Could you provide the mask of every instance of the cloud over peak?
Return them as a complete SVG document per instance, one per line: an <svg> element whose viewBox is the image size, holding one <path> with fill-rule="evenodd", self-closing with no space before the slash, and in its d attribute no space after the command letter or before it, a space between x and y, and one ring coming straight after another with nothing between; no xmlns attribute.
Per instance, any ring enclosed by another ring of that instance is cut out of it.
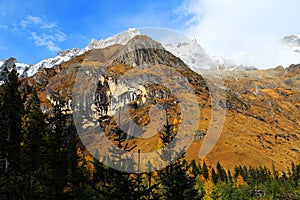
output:
<svg viewBox="0 0 300 200"><path fill-rule="evenodd" d="M186 24L186 35L197 38L201 45L211 53L218 56L228 57L234 60L239 64L253 65L265 68L280 65L288 65L294 62L300 62L300 55L296 53L283 48L279 41L286 35L295 34L299 34L300 30L298 25L299 15L297 10L300 6L300 1L294 0L288 0L284 1L278 0L245 0L241 1L231 0L186 0L180 8L181 12L185 12L189 19Z"/></svg>

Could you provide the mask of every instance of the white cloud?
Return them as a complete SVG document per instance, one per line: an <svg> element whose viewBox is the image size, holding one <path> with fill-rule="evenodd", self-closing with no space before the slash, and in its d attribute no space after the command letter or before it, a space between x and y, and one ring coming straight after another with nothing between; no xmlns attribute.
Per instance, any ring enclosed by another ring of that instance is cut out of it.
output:
<svg viewBox="0 0 300 200"><path fill-rule="evenodd" d="M25 19L21 20L20 25L23 26L21 27L25 29L26 28L30 25L37 25L42 23L42 21L40 17L34 17L36 16L27 15Z"/></svg>
<svg viewBox="0 0 300 200"><path fill-rule="evenodd" d="M55 34L55 38L60 42L65 41L67 39L67 35L64 33L58 30Z"/></svg>
<svg viewBox="0 0 300 200"><path fill-rule="evenodd" d="M45 23L41 25L41 28L44 29L52 29L58 26L57 25L55 22L50 22L52 23Z"/></svg>
<svg viewBox="0 0 300 200"><path fill-rule="evenodd" d="M63 42L67 39L67 35L60 30L56 22L48 22L44 20L40 17L28 15L24 19L20 21L20 25L23 29L25 31L29 34L30 34L30 38L34 41L37 46L43 46L47 47L50 51L59 51L60 49L58 45L59 42Z"/></svg>
<svg viewBox="0 0 300 200"><path fill-rule="evenodd" d="M41 46L45 46L51 51L59 51L60 49L61 48L57 47L53 41L54 38L52 36L46 35L42 34L44 35L39 35L35 32L32 32L31 34L32 38L34 41L36 45Z"/></svg>
<svg viewBox="0 0 300 200"><path fill-rule="evenodd" d="M191 37L197 38L200 44L211 54L233 59L239 64L253 65L264 68L269 67L273 67L281 64L287 66L294 62L300 63L300 54L284 49L279 42L285 35L296 34L300 34L299 21L299 14L298 10L300 6L300 1L296 0L244 0L240 1L232 0L188 0L183 3L178 12L184 12L189 18L186 24L186 34Z"/></svg>

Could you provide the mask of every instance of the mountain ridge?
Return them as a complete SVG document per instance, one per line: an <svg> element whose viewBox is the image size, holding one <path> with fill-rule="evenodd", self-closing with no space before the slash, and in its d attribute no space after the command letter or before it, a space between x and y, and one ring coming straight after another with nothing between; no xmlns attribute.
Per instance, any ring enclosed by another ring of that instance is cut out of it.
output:
<svg viewBox="0 0 300 200"><path fill-rule="evenodd" d="M135 28L130 28L123 33L118 34L110 37L106 39L97 40L93 38L90 42L85 48L81 49L76 48L64 50L58 53L53 57L44 59L35 64L28 64L18 63L16 59L12 57L0 61L0 69L4 67L4 63L8 60L10 60L14 59L14 63L16 66L19 77L30 77L37 73L40 70L44 68L52 68L55 66L68 61L74 57L81 55L86 52L93 49L99 49L107 47L112 45L119 44L124 45L131 39L138 35L143 35ZM178 57L186 63L189 67L195 71L201 70L202 69L219 70L219 69L232 71L239 70L253 70L257 69L252 67L238 66L234 65L232 62L222 58L217 58L213 56L208 55L202 47L198 44L196 40L192 40L188 43L185 42L181 43L167 44L163 44L163 47L171 53Z"/></svg>

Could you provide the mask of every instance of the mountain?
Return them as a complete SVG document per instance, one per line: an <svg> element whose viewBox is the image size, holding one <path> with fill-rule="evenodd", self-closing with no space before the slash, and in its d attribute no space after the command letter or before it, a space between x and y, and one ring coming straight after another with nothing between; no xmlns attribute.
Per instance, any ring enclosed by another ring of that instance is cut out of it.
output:
<svg viewBox="0 0 300 200"><path fill-rule="evenodd" d="M165 44L164 47L167 50L184 61L191 69L196 70L200 68L203 69L211 69L214 65L215 63L211 58L205 51L197 42L196 40L193 40L189 42L184 42L173 44Z"/></svg>
<svg viewBox="0 0 300 200"><path fill-rule="evenodd" d="M44 59L36 64L30 66L29 68L23 76L26 77L30 77L34 75L40 70L44 68L51 68L62 63L63 62L69 61L72 58L79 55L83 54L86 51L76 48L72 48L74 49L65 50L58 53L55 57L49 58Z"/></svg>
<svg viewBox="0 0 300 200"><path fill-rule="evenodd" d="M30 65L21 63L17 63L17 60L14 58L8 58L10 59L0 60L0 85L2 84L5 79L5 78L2 74L5 68L8 68L6 69L11 70L14 66L15 65L18 72L20 76L20 77L24 77L24 74L26 74L26 71L29 69Z"/></svg>
<svg viewBox="0 0 300 200"><path fill-rule="evenodd" d="M288 35L290 36L285 36L281 41L283 45L287 48L291 49L296 52L300 53L300 35Z"/></svg>
<svg viewBox="0 0 300 200"><path fill-rule="evenodd" d="M231 60L214 56L208 54L195 39L189 41L174 43L162 43L163 48L170 52L179 58L187 64L192 70L197 71L202 69L215 70L242 71L245 70L257 70L257 68L250 66L237 65ZM108 46L116 44L120 44L124 45L132 38L137 35L141 35L141 32L134 28L130 28L125 32L108 38L104 40L102 39L100 40L92 39L85 49L89 50L93 49L97 49L104 48Z"/></svg>
<svg viewBox="0 0 300 200"><path fill-rule="evenodd" d="M116 110L124 108L124 112L128 111L130 117L120 118L120 127L130 134L124 136L130 145L137 145L141 152L147 152L156 151L158 144L158 123L162 124L165 114L153 105L168 105L172 108L169 114L170 120L179 119L181 127L193 132L194 138L186 153L186 159L195 159L197 163L204 160L214 166L219 160L225 168L231 168L238 164L256 166L265 165L270 169L274 163L277 169L284 170L292 163L300 161L300 120L300 65L292 65L285 69L281 67L265 70L239 71L220 71L223 85L217 85L220 81L212 70L204 77L192 71L186 63L168 50L161 44L144 35L136 34L133 38L127 37L128 41L118 39L124 44L117 44L109 41L110 46L94 48L79 53L68 60L60 63L51 68L43 68L31 77L21 78L20 90L30 94L30 86L36 86L44 112L48 112L54 100L60 100L65 107L72 110L74 118L80 121L77 125L78 131L91 131L100 124L107 131L116 129ZM199 158L199 149L210 140L218 137L217 143L204 158ZM171 89L167 87L180 87L186 83L190 86L183 89L190 88L195 96L198 103L194 102L191 94L185 93L181 96L171 95L179 89ZM81 139L92 146L91 152L96 149L101 142L88 137ZM169 85L155 84L148 83L157 79L156 74L163 80L174 80ZM186 100L187 106L177 107L179 101ZM191 44L180 44L184 47L171 47L179 51ZM191 127L195 119L197 123L196 129ZM109 132L105 132L107 136L112 137ZM102 40L101 44L109 44ZM191 120L183 120L186 116ZM220 120L224 122L219 127ZM12 59L10 63L16 62ZM133 123L127 120L132 119Z"/></svg>
<svg viewBox="0 0 300 200"><path fill-rule="evenodd" d="M65 109L72 110L74 118L80 121L77 125L78 131L92 130L99 125L107 131L115 129L118 120L114 119L117 110L128 110L129 116L120 118L121 128L131 134L124 135L130 145L137 145L141 152L155 151L158 145L158 129L157 124L162 124L165 114L159 109L159 105L169 106L170 110L168 114L170 120L192 133L194 138L186 153L187 159L194 159L198 162L205 160L212 165L221 162L223 166L231 168L238 164L255 166L264 165L271 169L273 163L278 169L285 170L291 163L300 161L300 120L300 65L292 65L286 68L280 67L266 70L234 71L228 69L222 59L218 60L220 69L222 63L225 70L219 70L223 84L219 84L220 77L216 77L214 71L210 70L203 76L196 73L198 63L204 68L217 61L205 53L204 49L195 41L175 44L162 44L145 35L141 35L136 29L131 29L124 34L120 34L101 41L93 40L85 49L73 49L60 52L55 57L44 60L34 65L19 64L14 58L0 61L1 65L10 68L15 64L20 75L20 91L25 94L31 94L31 87L35 86L42 103L42 109L46 114L51 108L51 102L58 100L63 104ZM204 158L199 158L199 150L209 142L218 142ZM82 139L92 146L93 151L101 142L87 137ZM182 93L178 96L172 94L183 89L190 89L193 93ZM171 80L158 85L150 82L156 80ZM178 106L178 102L187 101L186 105ZM196 120L197 127L191 127ZM104 132L110 137L110 132ZM187 116L189 120L182 118Z"/></svg>
<svg viewBox="0 0 300 200"><path fill-rule="evenodd" d="M36 64L30 65L28 64L18 63L16 59L14 58L10 58L3 60L0 61L0 70L4 70L4 67L8 67L9 69L13 67L13 65L16 65L16 68L19 75L19 77L30 77L34 75L40 70L44 68L52 68L57 65L62 64L60 63L68 61L72 58L82 54L86 51L76 48L72 49L71 49L59 52L57 55L51 58L46 58Z"/></svg>
<svg viewBox="0 0 300 200"><path fill-rule="evenodd" d="M194 39L195 40L191 40L188 42L181 42L173 44L166 44L165 43L164 48L169 51L174 55L178 57L184 61L191 69L197 72L198 72L204 69L209 70L217 70L234 71L257 70L257 68L250 66L237 65L233 61L228 59L210 55L204 50L198 42Z"/></svg>
<svg viewBox="0 0 300 200"><path fill-rule="evenodd" d="M121 44L124 45L131 39L137 35L141 35L141 34L137 29L133 28L129 28L128 30L123 33L118 34L114 36L108 38L104 40L102 39L100 40L92 39L85 49L86 50L99 49L103 48L117 44Z"/></svg>
<svg viewBox="0 0 300 200"><path fill-rule="evenodd" d="M36 74L40 70L44 68L51 68L62 63L62 62L66 62L73 58L86 52L93 49L101 49L110 46L118 44L125 45L128 41L136 36L142 34L137 30L139 29L131 28L124 32L108 38L104 40L103 39L99 40L93 39L91 41L85 48L81 49L75 48L59 52L57 55L51 58L46 58L35 64L26 64L18 63L15 58L10 58L0 61L0 69L3 70L5 63L10 63L9 65L15 64L17 68L18 73L20 77L30 77ZM188 42L182 42L170 44L162 44L164 49L165 49L185 62L189 67L195 71L198 71L202 69L217 70L239 71L244 70L256 70L256 67L239 66L235 64L230 60L209 55L205 51L196 40L192 40Z"/></svg>

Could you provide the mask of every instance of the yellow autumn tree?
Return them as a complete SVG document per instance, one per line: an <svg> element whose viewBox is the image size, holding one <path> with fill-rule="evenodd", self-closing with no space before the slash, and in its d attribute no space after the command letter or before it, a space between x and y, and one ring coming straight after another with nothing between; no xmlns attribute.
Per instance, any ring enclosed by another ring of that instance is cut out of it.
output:
<svg viewBox="0 0 300 200"><path fill-rule="evenodd" d="M206 180L208 181L204 182L204 188L205 194L203 198L205 200L213 200L212 195L213 197L213 192L215 188L215 186L211 180Z"/></svg>
<svg viewBox="0 0 300 200"><path fill-rule="evenodd" d="M242 176L239 174L236 179L236 184L239 186L246 186L247 184L244 180Z"/></svg>

